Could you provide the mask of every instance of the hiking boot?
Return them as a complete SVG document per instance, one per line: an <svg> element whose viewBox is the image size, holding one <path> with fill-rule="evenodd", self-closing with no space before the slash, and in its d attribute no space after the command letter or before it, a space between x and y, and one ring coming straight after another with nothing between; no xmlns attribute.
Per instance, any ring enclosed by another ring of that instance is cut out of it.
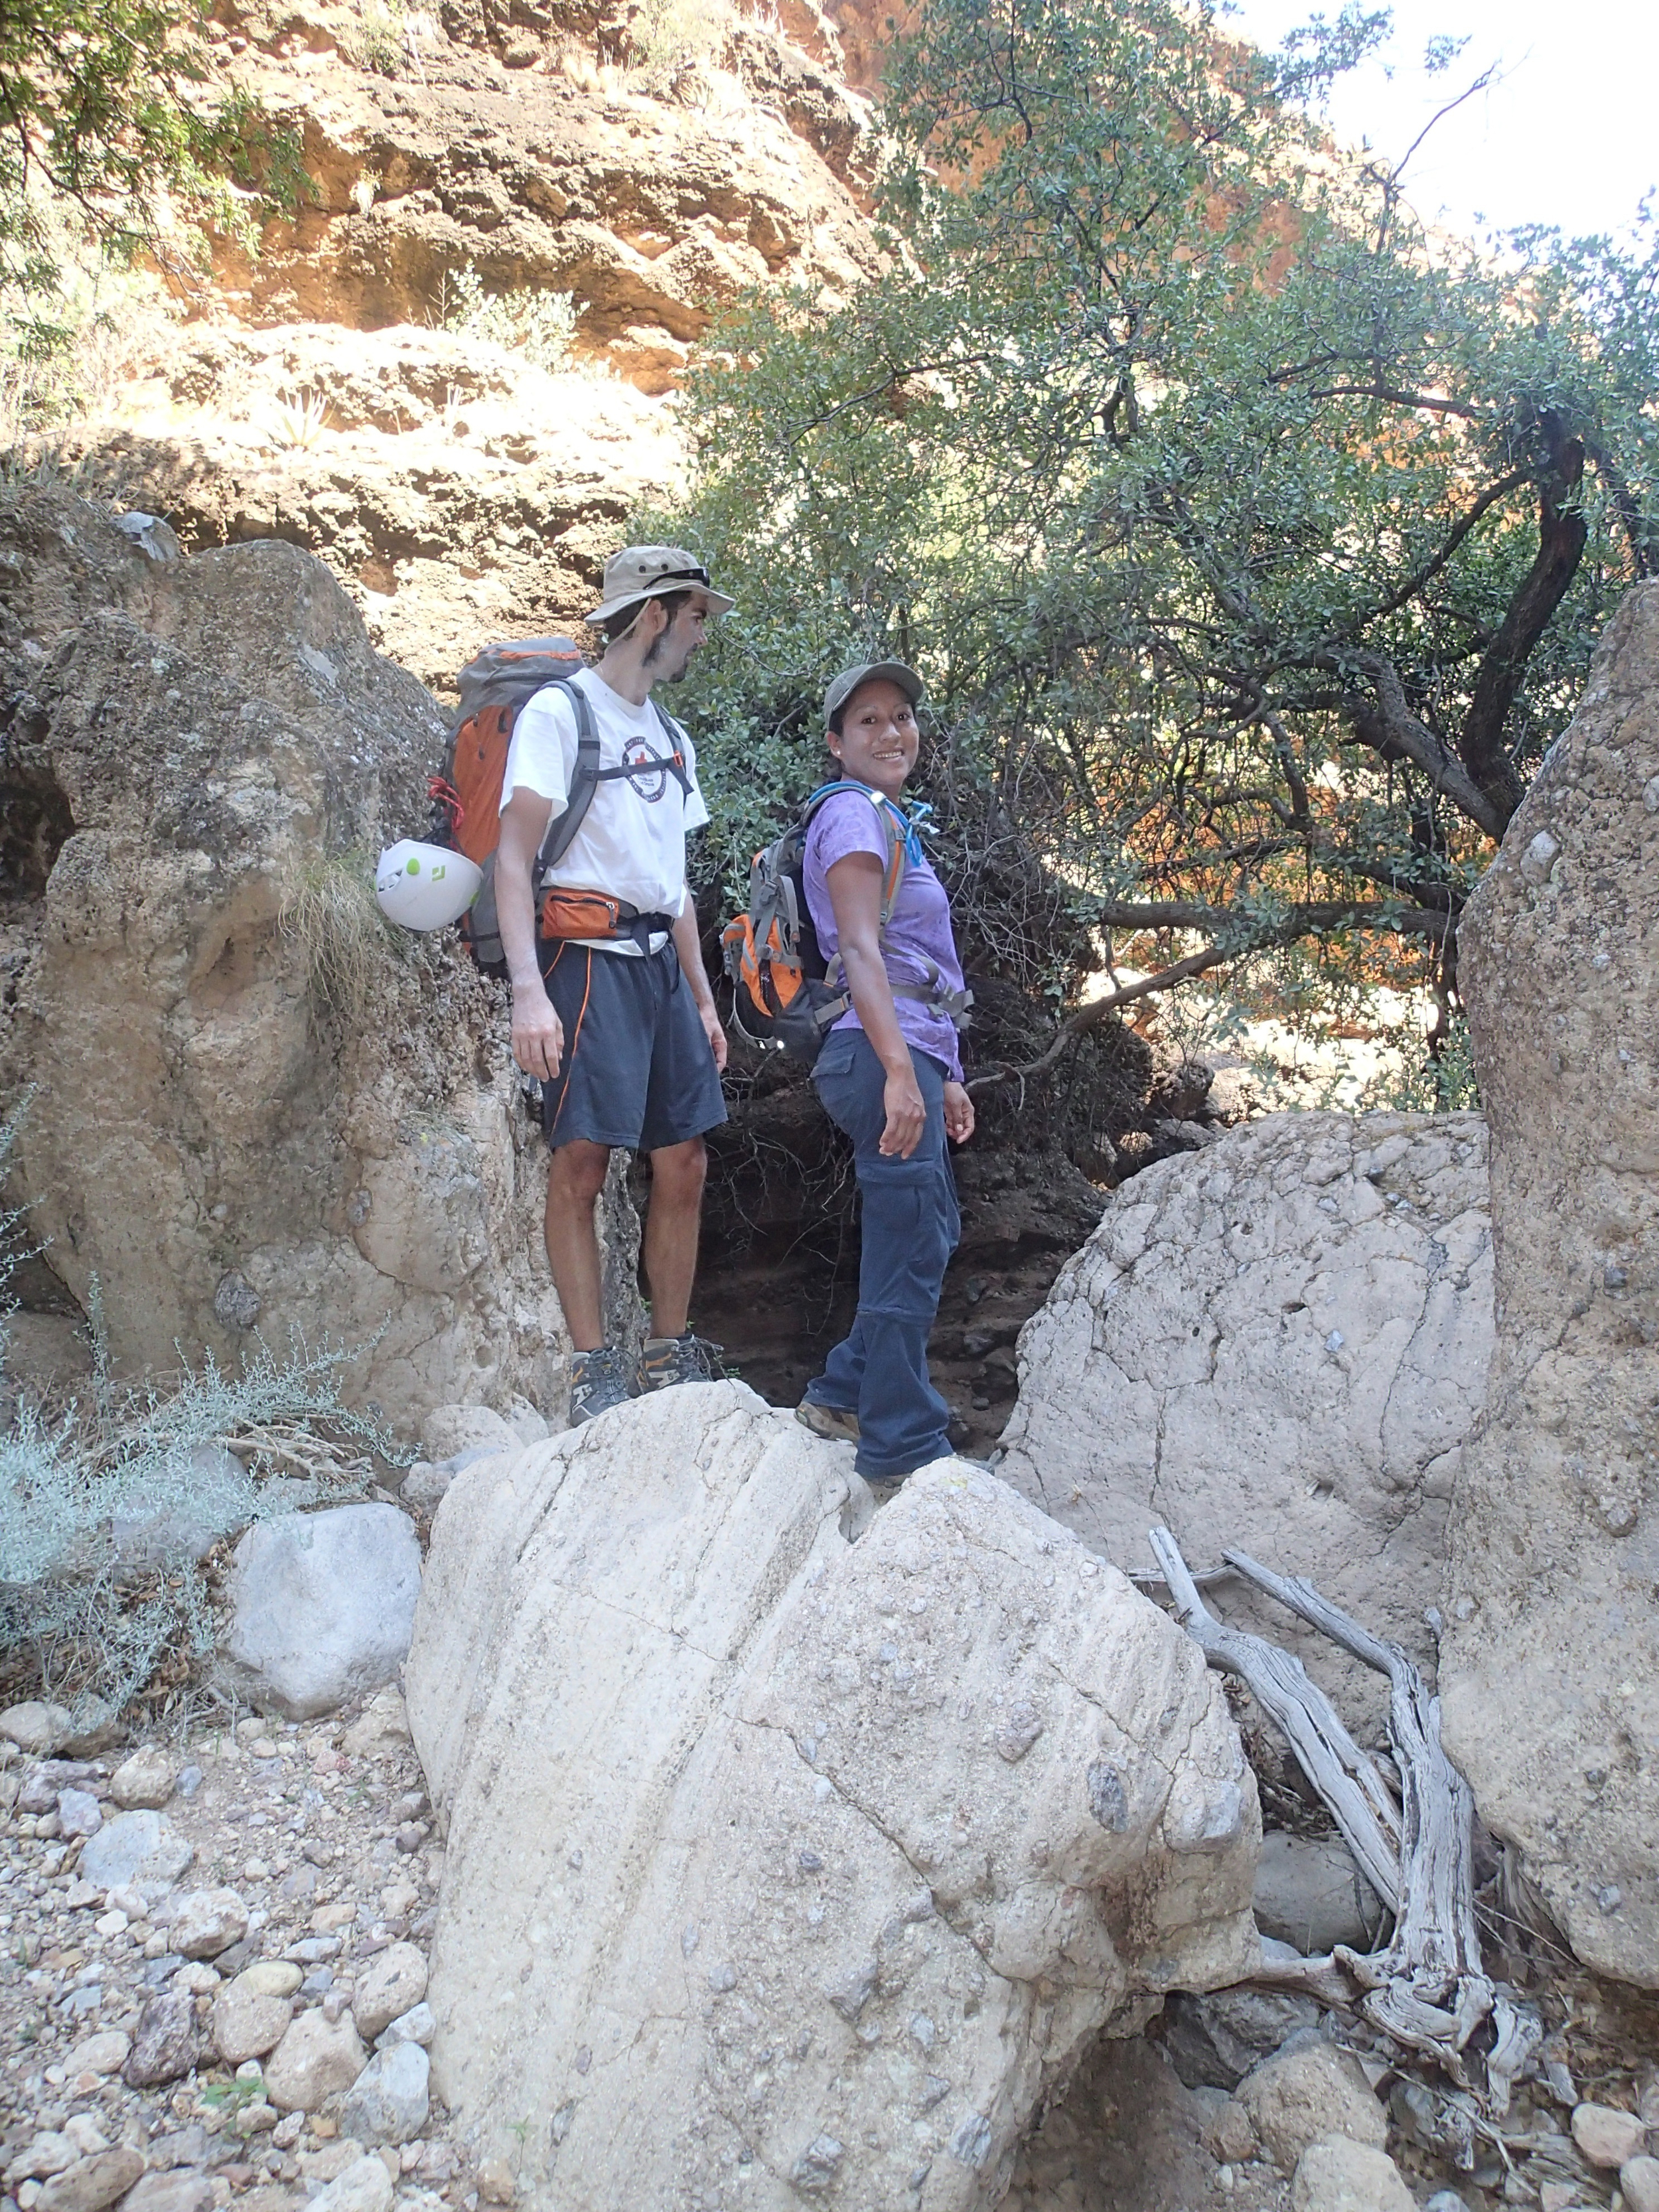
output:
<svg viewBox="0 0 1659 2212"><path fill-rule="evenodd" d="M626 1358L621 1349L609 1346L576 1355L571 1368L568 1422L574 1427L630 1399L633 1395Z"/></svg>
<svg viewBox="0 0 1659 2212"><path fill-rule="evenodd" d="M802 1401L795 1410L795 1419L815 1435L828 1441L858 1443L860 1437L860 1419L856 1411L824 1405L809 1399Z"/></svg>
<svg viewBox="0 0 1659 2212"><path fill-rule="evenodd" d="M711 1355L718 1355L722 1347L702 1340L689 1328L682 1336L648 1339L645 1341L635 1372L635 1387L640 1395L687 1382L709 1382L714 1379Z"/></svg>

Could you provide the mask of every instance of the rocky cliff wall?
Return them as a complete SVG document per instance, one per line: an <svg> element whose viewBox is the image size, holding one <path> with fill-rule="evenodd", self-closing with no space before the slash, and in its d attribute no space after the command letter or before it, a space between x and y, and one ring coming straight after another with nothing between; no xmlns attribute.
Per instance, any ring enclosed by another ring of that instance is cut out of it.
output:
<svg viewBox="0 0 1659 2212"><path fill-rule="evenodd" d="M495 999L452 945L396 935L379 922L368 874L384 824L408 820L442 741L440 712L415 679L373 653L353 608L319 562L277 542L180 558L161 532L142 548L103 511L59 491L0 495L0 792L5 830L0 888L0 1097L21 1115L12 1187L54 1276L84 1308L97 1279L117 1366L131 1377L210 1351L234 1367L255 1328L279 1355L294 1331L364 1348L344 1394L395 1408L400 1427L437 1404L527 1395L560 1421L566 1336L541 1248L541 1140L522 1109ZM629 1209L621 1198L609 1224L618 1325L629 1322Z"/></svg>
<svg viewBox="0 0 1659 2212"><path fill-rule="evenodd" d="M789 40L726 6L642 11L456 0L436 13L388 10L375 27L367 8L314 0L278 6L219 0L210 27L228 78L299 124L313 195L295 221L268 223L256 258L223 246L214 273L219 297L245 320L335 323L370 329L427 319L445 276L471 263L496 293L535 287L570 292L579 311L579 347L648 389L665 389L715 308L745 287L775 281L842 292L872 264L867 228L855 195L867 109Z"/></svg>
<svg viewBox="0 0 1659 2212"><path fill-rule="evenodd" d="M843 297L876 264L864 200L869 101L843 88L842 33L807 0L763 23L721 0L657 0L648 8L453 0L436 11L384 0L301 0L281 6L218 0L204 30L222 81L255 95L298 133L313 189L292 218L266 222L252 249L222 238L207 275L183 276L167 311L116 319L69 446L94 488L167 517L189 550L276 536L318 554L358 605L374 644L439 688L487 638L576 624L633 508L669 493L684 453L672 395L694 343L721 307L751 286ZM872 67L869 28L848 17L860 68Z"/></svg>
<svg viewBox="0 0 1659 2212"><path fill-rule="evenodd" d="M622 541L631 507L675 482L681 456L672 411L614 378L539 369L516 349L463 333L403 326L368 332L317 324L250 330L216 324L188 327L139 362L116 417L80 434L93 477L129 502L167 516L188 549L280 538L318 555L360 610L372 642L429 686L447 690L458 669L489 639L578 628L605 556Z"/></svg>
<svg viewBox="0 0 1659 2212"><path fill-rule="evenodd" d="M1491 1126L1497 1329L1486 1419L1454 1496L1448 1645L1442 1671L1448 1747L1469 1776L1485 1818L1515 1843L1584 1962L1652 1989L1659 1985L1659 584L1631 592L1609 626L1577 716L1550 752L1470 906L1462 930L1463 985Z"/></svg>

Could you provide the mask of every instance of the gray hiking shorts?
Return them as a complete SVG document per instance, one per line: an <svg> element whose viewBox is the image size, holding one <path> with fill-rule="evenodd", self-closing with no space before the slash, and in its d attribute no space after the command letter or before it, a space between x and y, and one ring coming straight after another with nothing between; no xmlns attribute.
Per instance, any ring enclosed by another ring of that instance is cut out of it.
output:
<svg viewBox="0 0 1659 2212"><path fill-rule="evenodd" d="M613 1148L651 1152L702 1134L727 1120L719 1073L690 987L685 983L672 943L644 957L599 951L573 941L543 947L544 981L563 1027L565 1045L559 1076L542 1085L542 1127L550 1149L582 1139Z"/></svg>

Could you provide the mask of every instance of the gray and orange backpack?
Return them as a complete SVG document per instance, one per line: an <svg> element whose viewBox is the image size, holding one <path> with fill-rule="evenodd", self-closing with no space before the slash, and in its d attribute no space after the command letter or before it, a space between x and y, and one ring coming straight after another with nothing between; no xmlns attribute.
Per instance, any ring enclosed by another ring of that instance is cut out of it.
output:
<svg viewBox="0 0 1659 2212"><path fill-rule="evenodd" d="M732 986L733 1024L750 1042L785 1052L810 1066L816 1062L825 1036L851 1007L851 996L839 957L825 960L804 891L804 855L811 824L825 801L843 792L859 792L874 808L887 847L878 923L884 937L912 853L918 852L915 826L897 804L856 780L841 779L814 790L795 823L751 861L749 906L722 933L725 971ZM967 1029L973 994L950 990L931 962L927 986L893 983L895 995L922 1000L944 1012L960 1030Z"/></svg>

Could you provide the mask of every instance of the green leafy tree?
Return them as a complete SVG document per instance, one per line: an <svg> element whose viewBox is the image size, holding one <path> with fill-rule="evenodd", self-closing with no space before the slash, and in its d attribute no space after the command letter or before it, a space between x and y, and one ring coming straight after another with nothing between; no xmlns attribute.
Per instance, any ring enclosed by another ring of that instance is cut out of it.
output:
<svg viewBox="0 0 1659 2212"><path fill-rule="evenodd" d="M259 204L293 207L305 184L297 138L243 92L213 89L210 59L197 30L204 13L199 0L0 0L0 290L22 350L48 348L62 336L52 303L63 268L57 216L71 210L82 232L104 251L124 258L147 246L165 257L175 216L245 229Z"/></svg>
<svg viewBox="0 0 1659 2212"><path fill-rule="evenodd" d="M696 540L738 594L744 614L699 679L709 763L730 826L725 864L738 877L773 805L794 800L818 771L814 688L844 654L896 652L924 670L936 717L930 793L975 958L1073 1006L1041 1061L1124 1000L1216 968L1333 993L1352 981L1427 979L1454 1006L1457 915L1548 743L1568 717L1610 605L1659 560L1659 249L1526 236L1499 263L1417 225L1395 171L1336 159L1306 118L1309 97L1376 36L1382 19L1346 15L1270 58L1224 40L1208 14L1145 0L927 0L889 75L885 274L845 304L773 298L729 323L690 390L699 470L673 526ZM1077 1005L1087 971L1130 963L1155 974Z"/></svg>

